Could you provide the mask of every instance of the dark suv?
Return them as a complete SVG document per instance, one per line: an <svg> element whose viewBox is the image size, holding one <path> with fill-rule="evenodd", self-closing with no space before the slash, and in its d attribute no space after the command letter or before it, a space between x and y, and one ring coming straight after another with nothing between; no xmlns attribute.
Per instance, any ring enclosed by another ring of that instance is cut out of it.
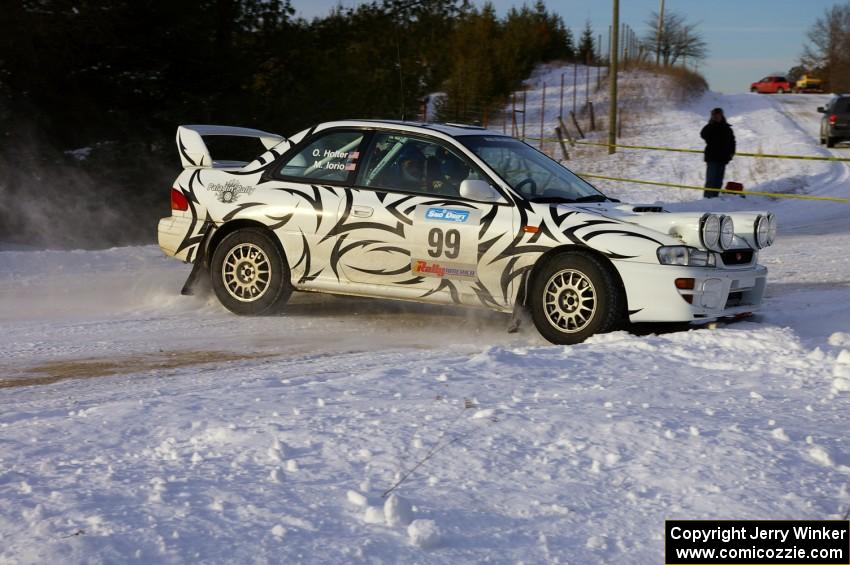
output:
<svg viewBox="0 0 850 565"><path fill-rule="evenodd" d="M842 94L834 96L825 107L818 107L818 112L824 114L821 121L820 132L820 143L825 144L829 147L834 147L836 143L847 140L850 141L850 94Z"/></svg>

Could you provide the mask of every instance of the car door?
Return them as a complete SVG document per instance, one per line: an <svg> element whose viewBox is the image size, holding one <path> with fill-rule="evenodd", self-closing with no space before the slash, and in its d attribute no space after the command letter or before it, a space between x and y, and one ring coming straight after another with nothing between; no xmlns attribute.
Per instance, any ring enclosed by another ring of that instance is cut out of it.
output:
<svg viewBox="0 0 850 565"><path fill-rule="evenodd" d="M361 129L331 129L316 133L282 156L261 185L265 204L262 221L271 227L281 240L291 271L292 283L298 287L314 289L338 290L341 281L329 264L336 240L334 230L340 205L350 188L359 162L360 148L368 139L369 132ZM251 214L250 208L244 213Z"/></svg>
<svg viewBox="0 0 850 565"><path fill-rule="evenodd" d="M458 148L445 141L405 132L376 131L366 150L354 187L344 198L339 216L338 241L332 260L355 292L434 302L468 304L501 308L510 307L511 286L515 281L502 281L501 272L480 258L499 237L509 240L513 230L512 205L506 200L500 203L476 202L460 197L460 185L463 180L481 179L488 180L482 170Z"/></svg>

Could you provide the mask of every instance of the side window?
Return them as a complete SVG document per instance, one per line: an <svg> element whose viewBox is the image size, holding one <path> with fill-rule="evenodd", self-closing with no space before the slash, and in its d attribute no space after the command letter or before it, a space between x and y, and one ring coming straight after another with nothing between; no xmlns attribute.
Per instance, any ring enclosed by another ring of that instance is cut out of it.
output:
<svg viewBox="0 0 850 565"><path fill-rule="evenodd" d="M328 181L345 181L351 172L357 170L359 159L359 148L364 136L364 132L354 131L332 131L315 139L288 160L279 170L281 176Z"/></svg>
<svg viewBox="0 0 850 565"><path fill-rule="evenodd" d="M429 140L402 134L386 133L377 133L374 138L367 153L363 168L360 172L359 184L368 187L454 197L459 196L461 181L469 179L481 179L482 177L475 166L454 150Z"/></svg>

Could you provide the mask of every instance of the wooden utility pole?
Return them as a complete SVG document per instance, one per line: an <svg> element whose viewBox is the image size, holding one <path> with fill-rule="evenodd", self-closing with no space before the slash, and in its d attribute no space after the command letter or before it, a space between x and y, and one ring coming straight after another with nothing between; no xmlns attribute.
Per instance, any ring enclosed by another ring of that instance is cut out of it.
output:
<svg viewBox="0 0 850 565"><path fill-rule="evenodd" d="M543 141L544 137L545 109L546 93L546 84L544 81L542 87L541 110L540 137L539 148L541 152L543 151L544 143Z"/></svg>
<svg viewBox="0 0 850 565"><path fill-rule="evenodd" d="M663 30L664 18L665 0L660 0L660 5L658 22L657 29L656 54L656 65L660 65L661 41Z"/></svg>
<svg viewBox="0 0 850 565"><path fill-rule="evenodd" d="M526 136L526 117L527 87L524 87L523 91L522 110L522 139L525 140Z"/></svg>
<svg viewBox="0 0 850 565"><path fill-rule="evenodd" d="M563 113L564 93L564 73L561 73L560 82L560 97L559 112L559 116L564 114Z"/></svg>
<svg viewBox="0 0 850 565"><path fill-rule="evenodd" d="M619 27L620 31L617 39L618 41L618 48L622 41L622 47L620 55L620 58L623 65L625 68L626 60L626 55L627 57L625 46L626 28L626 24L621 24Z"/></svg>
<svg viewBox="0 0 850 565"><path fill-rule="evenodd" d="M619 29L619 0L613 0L612 21L611 28L614 32L611 37L611 49L609 55L609 113L608 150L609 154L615 153L617 114L617 64L619 49L617 33Z"/></svg>
<svg viewBox="0 0 850 565"><path fill-rule="evenodd" d="M563 133L560 127L555 127L555 132L563 154L565 160L569 160L569 154L563 139Z"/></svg>
<svg viewBox="0 0 850 565"><path fill-rule="evenodd" d="M577 105L577 75L578 71L577 66L577 59L575 59L573 67L573 94L572 111L576 113Z"/></svg>
<svg viewBox="0 0 850 565"><path fill-rule="evenodd" d="M517 112L516 107L516 92L513 92L512 95L512 133L511 132L512 137L518 137L518 133L516 115Z"/></svg>

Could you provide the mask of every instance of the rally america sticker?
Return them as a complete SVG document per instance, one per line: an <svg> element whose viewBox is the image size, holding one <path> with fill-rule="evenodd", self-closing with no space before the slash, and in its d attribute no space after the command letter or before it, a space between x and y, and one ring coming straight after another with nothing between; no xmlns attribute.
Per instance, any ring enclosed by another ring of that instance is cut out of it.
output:
<svg viewBox="0 0 850 565"><path fill-rule="evenodd" d="M414 260L412 263L412 272L419 275L433 276L443 278L477 278L477 273L474 266L451 266L423 260Z"/></svg>

